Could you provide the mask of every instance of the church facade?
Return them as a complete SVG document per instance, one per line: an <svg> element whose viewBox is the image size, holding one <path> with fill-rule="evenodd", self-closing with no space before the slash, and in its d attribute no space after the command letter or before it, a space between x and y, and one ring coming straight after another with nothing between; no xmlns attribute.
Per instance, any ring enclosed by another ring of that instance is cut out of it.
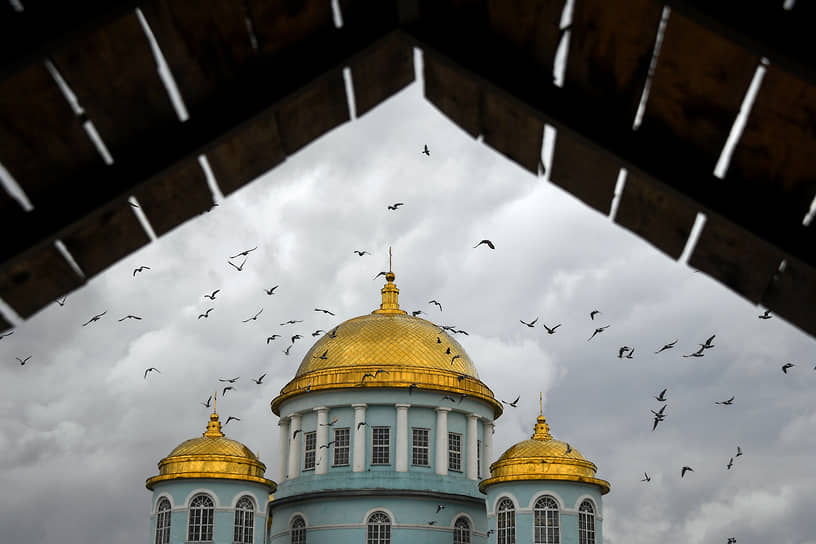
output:
<svg viewBox="0 0 816 544"><path fill-rule="evenodd" d="M503 409L460 344L444 328L400 310L394 273L387 274L380 307L370 314L347 320L319 339L306 354L296 374L271 403L272 412L279 417L280 449L277 458L279 482L264 479L265 466L244 446L223 436L215 411L203 436L181 444L159 463L160 474L149 479L146 486L154 492L151 516L151 540L156 544L207 542L251 544L354 543L368 544L449 543L533 543L594 544L602 542L602 495L610 491L608 482L595 478L596 467L568 444L554 439L544 418L540 414L532 437L511 447L493 464L493 428ZM224 440L231 442L233 458L213 453Z"/></svg>

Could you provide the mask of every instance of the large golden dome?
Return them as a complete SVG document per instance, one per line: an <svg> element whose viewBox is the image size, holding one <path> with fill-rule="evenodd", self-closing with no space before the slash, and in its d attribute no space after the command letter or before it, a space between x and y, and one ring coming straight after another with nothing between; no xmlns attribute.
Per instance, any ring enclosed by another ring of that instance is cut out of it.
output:
<svg viewBox="0 0 816 544"><path fill-rule="evenodd" d="M204 478L243 480L264 484L270 488L270 492L274 492L276 488L275 482L264 478L265 466L249 448L237 441L226 438L222 431L218 414L214 411L211 415L206 432L200 437L185 441L171 451L169 455L159 462L159 475L149 478L146 482L146 487L152 490L156 483L168 480L181 479Z"/></svg>
<svg viewBox="0 0 816 544"><path fill-rule="evenodd" d="M608 494L610 487L608 482L595 478L597 467L569 444L552 438L545 418L541 415L537 419L533 436L528 440L517 443L504 452L497 461L490 466L491 477L479 483L479 489L484 493L488 486L504 482L534 480L559 480L574 481L598 485L602 494Z"/></svg>
<svg viewBox="0 0 816 544"><path fill-rule="evenodd" d="M319 339L305 355L293 379L281 390L281 394L271 404L272 410L279 415L279 406L287 399L311 391L365 387L407 388L414 384L418 390L427 389L480 398L493 406L497 418L503 410L490 389L480 381L476 368L462 346L441 327L423 319L409 315L399 308L397 298L399 291L394 284L394 274L389 271L382 292L383 301L380 308L370 314L347 320Z"/></svg>

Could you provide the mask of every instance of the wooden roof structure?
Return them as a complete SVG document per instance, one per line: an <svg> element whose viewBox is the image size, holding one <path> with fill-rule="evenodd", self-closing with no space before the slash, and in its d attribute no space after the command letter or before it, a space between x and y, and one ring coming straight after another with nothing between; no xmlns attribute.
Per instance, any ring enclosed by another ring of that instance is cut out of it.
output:
<svg viewBox="0 0 816 544"><path fill-rule="evenodd" d="M676 260L685 247L698 211L708 218L688 262L752 302L761 304L813 336L816 332L816 227L802 224L816 193L816 66L807 44L815 7L802 1L785 10L782 1L692 0L574 0L563 86L553 84L553 62L565 32L560 27L565 0L337 0L344 23L336 27L331 0L92 0L63 3L22 0L23 12L0 3L0 161L34 206L29 212L0 188L0 298L25 319L150 241L127 199L135 196L158 237L210 208L214 201L196 156L205 154L225 196L277 165L322 134L350 120L342 69L349 67L358 117L414 80L413 47L424 50L424 97L464 130L533 173L538 172L545 123L557 129L550 180L600 212L608 214L621 167L629 172L614 220ZM762 58L769 64L724 178L712 173ZM183 98L190 119L180 121L157 70L157 62L136 8L149 26ZM73 108L45 64L46 59L72 90L82 110ZM85 131L91 122L114 160L107 164ZM632 126L647 84L648 97L639 127ZM656 43L664 7L671 8L658 51ZM60 240L83 273L79 275L55 244ZM10 327L0 314L0 331Z"/></svg>

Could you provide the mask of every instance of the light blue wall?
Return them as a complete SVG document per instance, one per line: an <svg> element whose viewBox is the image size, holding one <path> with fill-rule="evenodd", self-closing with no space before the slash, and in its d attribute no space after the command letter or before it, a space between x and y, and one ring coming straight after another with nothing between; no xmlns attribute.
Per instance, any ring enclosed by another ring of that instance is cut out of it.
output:
<svg viewBox="0 0 816 544"><path fill-rule="evenodd" d="M600 489L596 486L577 482L555 481L541 481L510 482L493 485L487 489L487 521L490 529L497 529L496 507L501 497L509 497L516 505L516 541L520 543L533 542L533 509L535 500L544 495L550 495L559 503L561 544L578 544L578 509L582 501L587 498L592 501L595 511L595 544L602 544L602 525L603 509ZM496 542L496 533L492 533L490 542Z"/></svg>
<svg viewBox="0 0 816 544"><path fill-rule="evenodd" d="M266 487L256 483L236 480L190 479L188 480L173 480L157 483L154 487L151 508L149 542L154 542L156 523L156 506L159 498L167 496L171 503L171 544L184 544L187 536L189 502L194 494L201 492L208 493L215 503L214 528L214 543L219 544L232 544L234 533L234 506L241 496L248 495L255 500L254 532L255 544L263 544L266 515L269 493Z"/></svg>

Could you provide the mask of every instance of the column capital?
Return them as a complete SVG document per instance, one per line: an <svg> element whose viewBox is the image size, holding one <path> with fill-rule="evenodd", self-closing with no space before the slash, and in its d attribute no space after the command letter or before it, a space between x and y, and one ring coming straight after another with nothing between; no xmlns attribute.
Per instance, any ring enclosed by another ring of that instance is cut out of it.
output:
<svg viewBox="0 0 816 544"><path fill-rule="evenodd" d="M288 425L289 423L289 418L287 417L280 417L278 423L279 426L284 425Z"/></svg>
<svg viewBox="0 0 816 544"><path fill-rule="evenodd" d="M449 412L453 409L449 407L438 407L434 409L436 410L435 411L439 413L442 412Z"/></svg>
<svg viewBox="0 0 816 544"><path fill-rule="evenodd" d="M395 406L397 408L404 408L406 409L410 407L412 405L409 403L395 403L394 407Z"/></svg>
<svg viewBox="0 0 816 544"><path fill-rule="evenodd" d="M326 411L326 413L329 409L328 407L324 406L320 406L318 407L314 407L312 410L312 411L317 412Z"/></svg>
<svg viewBox="0 0 816 544"><path fill-rule="evenodd" d="M476 420L480 419L480 416L478 414L474 413L469 413L468 412L467 417L471 419L476 419Z"/></svg>
<svg viewBox="0 0 816 544"><path fill-rule="evenodd" d="M367 407L367 403L355 403L350 405L354 408L363 408Z"/></svg>
<svg viewBox="0 0 816 544"><path fill-rule="evenodd" d="M287 416L286 416L290 421L293 419L302 417L301 416L301 414L297 412L292 412L294 413L291 413Z"/></svg>
<svg viewBox="0 0 816 544"><path fill-rule="evenodd" d="M492 425L494 424L494 420L492 418L488 417L481 418L483 419L484 424L488 424Z"/></svg>

